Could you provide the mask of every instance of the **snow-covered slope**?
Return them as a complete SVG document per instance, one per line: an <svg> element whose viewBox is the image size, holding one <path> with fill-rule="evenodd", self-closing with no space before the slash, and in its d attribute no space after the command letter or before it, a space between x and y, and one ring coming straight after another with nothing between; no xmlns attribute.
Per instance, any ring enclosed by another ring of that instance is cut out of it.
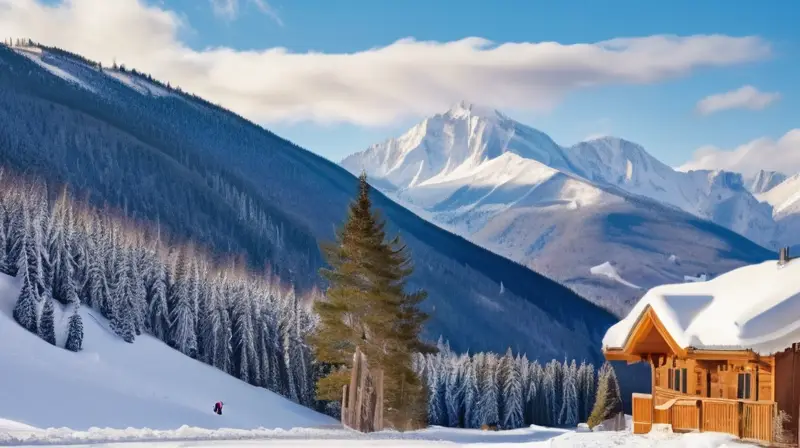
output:
<svg viewBox="0 0 800 448"><path fill-rule="evenodd" d="M701 171L679 172L664 164L646 152L640 145L619 138L605 137L579 143L567 150L573 163L578 169L578 174L593 182L615 186L631 194L647 197L665 204L671 205L732 230L762 245L774 248L773 238L775 227L769 206L759 203L745 187L741 174L721 171Z"/></svg>
<svg viewBox="0 0 800 448"><path fill-rule="evenodd" d="M667 285L660 286L652 289L642 298L624 319L609 329L603 340L603 348L621 348L639 317L648 306L652 308L676 343L685 348L690 347L708 349L750 349L763 355L769 355L787 348L800 338L800 260L794 260L781 267L775 259L739 268L709 281Z"/></svg>
<svg viewBox="0 0 800 448"><path fill-rule="evenodd" d="M262 388L252 386L209 366L185 356L150 336L140 335L133 344L126 343L109 330L105 321L99 314L86 308L81 309L85 335L82 352L75 353L51 345L18 325L11 316L19 292L20 281L0 273L0 404L0 417L38 427L67 427L84 431L92 427L174 429L187 425L205 428L283 428L337 425L337 421L288 400ZM57 343L63 344L65 328L69 313L56 306ZM222 417L212 413L213 404L221 399L225 405Z"/></svg>
<svg viewBox="0 0 800 448"><path fill-rule="evenodd" d="M697 217L708 219L746 236L772 235L771 206L760 203L744 188L739 174L704 171L681 173L652 158L640 145L610 137L583 142L565 149L542 133L509 118L499 112L462 102L443 113L427 119L399 138L388 140L346 158L341 164L355 174L364 169L386 193L425 218L488 249L555 278L591 300L623 315L642 293L608 276L593 275L591 269L606 262L613 262L619 276L631 284L647 288L706 271L720 272L763 259L769 252L715 225L701 222Z"/></svg>
<svg viewBox="0 0 800 448"><path fill-rule="evenodd" d="M800 173L787 178L780 183L763 193L757 195L757 198L767 204L771 205L773 210L773 217L777 224L777 232L781 237L781 241L782 245L795 247L800 244Z"/></svg>
<svg viewBox="0 0 800 448"><path fill-rule="evenodd" d="M768 192L770 190L787 179L785 174L775 171L770 171L760 170L757 174L747 180L747 189L756 195Z"/></svg>

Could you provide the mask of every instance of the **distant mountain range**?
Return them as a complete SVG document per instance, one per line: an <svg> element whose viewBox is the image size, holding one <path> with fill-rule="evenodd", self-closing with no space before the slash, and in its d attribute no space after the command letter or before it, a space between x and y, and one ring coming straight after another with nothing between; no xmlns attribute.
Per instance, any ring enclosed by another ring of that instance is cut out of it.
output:
<svg viewBox="0 0 800 448"><path fill-rule="evenodd" d="M779 173L762 173L746 182L740 174L721 171L678 171L658 161L641 146L619 138L605 137L563 148L545 134L510 118L498 111L462 101L444 113L423 120L400 137L390 139L345 158L340 164L353 173L365 170L379 188L417 214L484 247L560 281L587 298L617 314L624 314L647 288L660 284L684 281L685 277L703 273L718 274L743 265L774 257L773 250L790 239L774 204L794 199L777 193L789 180Z"/></svg>
<svg viewBox="0 0 800 448"><path fill-rule="evenodd" d="M283 281L294 283L301 290L324 285L317 273L323 262L318 243L332 239L356 190L356 178L341 167L295 145L226 110L135 71L105 67L59 49L31 46L10 48L0 44L0 169L47 181L50 191L57 193L62 185L68 185L75 196L140 222L159 223L164 232L181 241L188 240L220 258L243 254L253 270L269 266ZM413 253L415 269L411 287L424 287L430 294L423 307L432 315L424 333L433 340L443 335L457 351L505 351L508 347L539 360L574 358L601 362L600 339L616 316L548 278L429 223L376 191L373 200L388 222L388 232L400 234Z"/></svg>

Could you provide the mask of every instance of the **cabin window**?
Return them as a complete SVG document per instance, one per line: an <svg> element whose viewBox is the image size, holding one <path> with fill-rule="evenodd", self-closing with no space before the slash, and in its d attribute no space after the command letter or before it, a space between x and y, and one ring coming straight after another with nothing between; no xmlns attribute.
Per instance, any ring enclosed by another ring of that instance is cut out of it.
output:
<svg viewBox="0 0 800 448"><path fill-rule="evenodd" d="M687 369L685 368L668 369L668 382L669 388L676 391L681 392L685 394L687 389Z"/></svg>
<svg viewBox="0 0 800 448"><path fill-rule="evenodd" d="M751 373L738 373L738 387L737 398L740 399L749 400L751 396Z"/></svg>

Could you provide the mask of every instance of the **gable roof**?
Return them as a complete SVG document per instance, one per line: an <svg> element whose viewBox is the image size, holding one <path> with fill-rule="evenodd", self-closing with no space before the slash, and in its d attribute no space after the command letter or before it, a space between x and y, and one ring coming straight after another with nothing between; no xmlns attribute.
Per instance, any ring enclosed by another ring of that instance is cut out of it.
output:
<svg viewBox="0 0 800 448"><path fill-rule="evenodd" d="M652 313L668 335L665 341L674 343L674 349L681 350L701 349L706 350L751 350L762 355L769 355L783 350L795 342L800 342L800 260L795 260L781 266L775 261L769 261L736 269L709 281L658 286L648 291L625 318L610 328L603 339L603 351L626 351L626 345L634 334Z"/></svg>

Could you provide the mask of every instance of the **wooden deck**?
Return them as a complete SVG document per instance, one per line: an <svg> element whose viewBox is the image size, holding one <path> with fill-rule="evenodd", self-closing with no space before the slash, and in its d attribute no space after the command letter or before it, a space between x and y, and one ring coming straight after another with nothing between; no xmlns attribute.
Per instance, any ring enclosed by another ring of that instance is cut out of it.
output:
<svg viewBox="0 0 800 448"><path fill-rule="evenodd" d="M633 433L638 434L648 433L654 424L667 424L672 426L674 432L717 432L728 433L745 440L768 444L772 443L773 435L772 427L776 408L774 402L708 398L679 394L671 390L655 387L655 402L652 394L633 394Z"/></svg>

